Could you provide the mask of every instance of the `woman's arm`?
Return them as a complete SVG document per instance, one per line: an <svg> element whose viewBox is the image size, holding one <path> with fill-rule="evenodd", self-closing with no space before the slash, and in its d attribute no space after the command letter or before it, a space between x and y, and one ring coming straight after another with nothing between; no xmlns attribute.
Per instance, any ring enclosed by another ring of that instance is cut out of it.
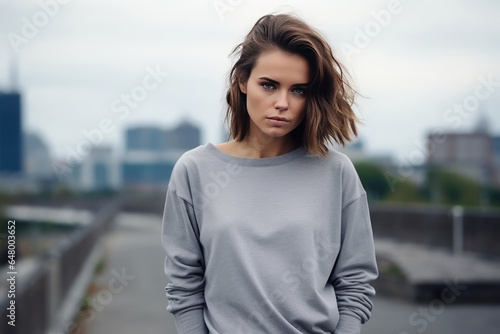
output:
<svg viewBox="0 0 500 334"><path fill-rule="evenodd" d="M375 295L375 289L369 284L378 277L378 270L376 262L370 216L366 192L351 202L346 204L342 210L341 248L331 276L331 280L336 292L340 316L339 324L333 333L338 334L356 334L360 333L361 324L365 323L370 317L373 304L370 298Z"/></svg>
<svg viewBox="0 0 500 334"><path fill-rule="evenodd" d="M205 304L204 295L204 261L193 207L187 198L182 198L172 186L172 181L167 191L162 224L162 245L166 253L164 268L165 273L170 280L165 289L168 302L167 310L173 314L177 329L179 334L208 334L203 315L203 309Z"/></svg>

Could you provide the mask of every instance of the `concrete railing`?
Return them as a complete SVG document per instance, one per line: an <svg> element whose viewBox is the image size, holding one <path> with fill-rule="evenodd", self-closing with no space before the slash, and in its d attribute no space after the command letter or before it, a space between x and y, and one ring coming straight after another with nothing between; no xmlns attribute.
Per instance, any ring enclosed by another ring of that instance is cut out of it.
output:
<svg viewBox="0 0 500 334"><path fill-rule="evenodd" d="M500 234L500 211L463 210L462 215L457 219L456 213L462 211L455 208L455 218L452 208L421 206L393 206L371 205L370 210L373 232L375 237L387 238L400 241L447 249L456 252L470 252L489 257L500 257L500 243L497 238Z"/></svg>
<svg viewBox="0 0 500 334"><path fill-rule="evenodd" d="M67 241L50 250L38 259L36 268L28 278L24 278L16 287L15 303L16 307L16 327L7 324L7 309L9 301L6 296L0 296L0 316L4 319L0 328L0 333L29 334L66 333L71 326L73 320L80 308L80 302L86 291L86 288L93 276L95 265L102 255L102 238L110 229L115 215L119 208L119 202L112 202L100 210L91 224L81 229L75 230Z"/></svg>

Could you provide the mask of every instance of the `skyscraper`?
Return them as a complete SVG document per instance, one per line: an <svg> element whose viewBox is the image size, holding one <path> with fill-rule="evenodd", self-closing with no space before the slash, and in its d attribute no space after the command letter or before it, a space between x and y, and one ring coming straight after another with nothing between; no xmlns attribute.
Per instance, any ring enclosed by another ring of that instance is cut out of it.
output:
<svg viewBox="0 0 500 334"><path fill-rule="evenodd" d="M186 151L200 145L201 131L199 127L185 120L173 128L169 129L165 129L155 126L141 126L130 128L126 130L126 150L122 165L121 173L123 184L127 185L140 184L149 184L159 186L163 186L168 183L172 169L177 159Z"/></svg>
<svg viewBox="0 0 500 334"><path fill-rule="evenodd" d="M53 178L56 176L51 166L51 159L49 149L41 136L35 133L24 133L23 138L23 155L24 165L23 169L26 176L38 179L48 179Z"/></svg>
<svg viewBox="0 0 500 334"><path fill-rule="evenodd" d="M165 149L171 149L188 150L194 148L200 144L201 138L201 132L199 127L185 120L173 128L165 132Z"/></svg>
<svg viewBox="0 0 500 334"><path fill-rule="evenodd" d="M16 92L4 93L0 92L0 173L8 173L10 174L21 173L23 169L22 148L22 133L21 106L21 95Z"/></svg>
<svg viewBox="0 0 500 334"><path fill-rule="evenodd" d="M164 130L161 128L153 126L138 126L126 130L126 151L146 151L159 152L164 150L163 140L164 134Z"/></svg>

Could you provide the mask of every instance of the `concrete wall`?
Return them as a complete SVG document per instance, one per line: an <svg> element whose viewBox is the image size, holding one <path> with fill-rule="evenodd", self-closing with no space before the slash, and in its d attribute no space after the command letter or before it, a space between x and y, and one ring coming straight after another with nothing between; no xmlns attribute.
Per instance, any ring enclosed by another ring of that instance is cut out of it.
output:
<svg viewBox="0 0 500 334"><path fill-rule="evenodd" d="M414 243L451 250L453 249L453 217L450 209L438 207L402 206L389 206L371 205L370 210L374 236L381 238L388 238L404 242ZM463 251L476 253L490 257L500 257L500 211L492 212L487 212L466 209L463 216Z"/></svg>

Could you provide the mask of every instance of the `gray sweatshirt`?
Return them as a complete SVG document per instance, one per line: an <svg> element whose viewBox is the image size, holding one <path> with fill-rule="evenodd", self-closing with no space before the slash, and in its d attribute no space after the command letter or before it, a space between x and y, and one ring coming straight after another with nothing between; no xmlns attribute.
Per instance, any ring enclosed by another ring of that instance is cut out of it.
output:
<svg viewBox="0 0 500 334"><path fill-rule="evenodd" d="M371 298L376 293L370 283L378 276L367 197L354 166L347 156L331 148L324 159L311 155L302 147L275 157L256 159L235 157L221 151L208 142L184 153L174 166L167 190L162 223L161 241L166 254L164 270L170 281L166 286L167 310L173 314L179 334L239 334L360 333L361 324L369 319L372 308Z"/></svg>

